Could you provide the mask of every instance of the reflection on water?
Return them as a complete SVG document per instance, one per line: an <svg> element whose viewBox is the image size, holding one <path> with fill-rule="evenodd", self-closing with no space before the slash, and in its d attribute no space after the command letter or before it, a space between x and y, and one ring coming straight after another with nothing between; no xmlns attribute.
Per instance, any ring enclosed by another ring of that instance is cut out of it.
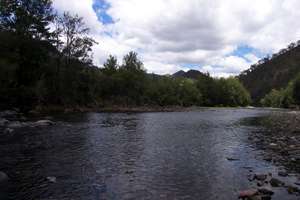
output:
<svg viewBox="0 0 300 200"><path fill-rule="evenodd" d="M0 153L1 159L0 170L7 172L11 179L7 189L8 199L38 199L42 200L55 199L83 199L87 200L110 199L204 199L208 200L223 199L237 199L237 191L251 186L247 179L247 167L254 167L260 170L276 171L275 167L257 158L257 151L246 142L248 133L254 128L237 122L244 118L267 115L268 111L237 109L208 109L201 111L166 113L140 113L136 114L116 113L94 113L59 116L55 118L58 122L55 126L39 129L33 129L21 130L12 136L0 138ZM228 161L226 157L236 157L241 160L234 162ZM56 182L52 183L46 179L51 176L56 177ZM282 199L284 193L280 193L273 199Z"/></svg>

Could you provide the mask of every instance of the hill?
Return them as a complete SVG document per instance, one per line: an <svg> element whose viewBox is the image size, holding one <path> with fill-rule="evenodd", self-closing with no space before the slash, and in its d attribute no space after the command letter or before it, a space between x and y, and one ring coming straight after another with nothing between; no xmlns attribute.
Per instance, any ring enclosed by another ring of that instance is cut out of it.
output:
<svg viewBox="0 0 300 200"><path fill-rule="evenodd" d="M198 79L200 77L207 77L208 75L201 72L197 70L190 70L186 72L185 72L182 70L181 70L177 72L172 75L172 76L177 78L181 77L183 78Z"/></svg>
<svg viewBox="0 0 300 200"><path fill-rule="evenodd" d="M267 57L259 61L257 64L253 65L247 70L241 73L238 77L239 79L250 93L252 97L253 103L257 104L261 98L262 98L273 89L278 89L285 88L291 80L295 78L300 71L300 40L296 43L292 43L285 49L280 50L279 52L275 54L270 57Z"/></svg>

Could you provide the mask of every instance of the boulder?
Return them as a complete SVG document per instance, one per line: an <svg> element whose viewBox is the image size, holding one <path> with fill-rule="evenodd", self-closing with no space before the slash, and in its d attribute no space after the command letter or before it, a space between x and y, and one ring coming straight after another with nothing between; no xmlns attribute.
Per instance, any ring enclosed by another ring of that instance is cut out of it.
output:
<svg viewBox="0 0 300 200"><path fill-rule="evenodd" d="M274 187L278 187L286 185L284 183L284 182L281 181L281 180L274 178L273 177L270 181L271 186Z"/></svg>

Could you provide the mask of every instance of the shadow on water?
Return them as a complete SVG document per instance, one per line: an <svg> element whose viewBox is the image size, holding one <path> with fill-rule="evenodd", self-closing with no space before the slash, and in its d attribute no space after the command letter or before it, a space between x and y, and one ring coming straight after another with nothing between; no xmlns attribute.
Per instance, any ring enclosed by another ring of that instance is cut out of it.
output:
<svg viewBox="0 0 300 200"><path fill-rule="evenodd" d="M251 187L247 177L249 167L262 171L275 170L275 166L257 158L257 151L247 141L248 135L254 128L240 121L240 120L264 115L268 111L240 109L206 109L199 111L164 113L93 113L56 116L56 125L40 129L24 129L17 132L10 138L0 138L0 145L1 159L0 170L7 172L11 179L9 186L9 199L37 199L41 200L56 199L92 200L105 199L204 199L208 200L223 199L237 199L237 191ZM273 196L275 200L287 194L283 192ZM240 159L233 162L227 160L228 156ZM56 181L50 182L46 177L56 177ZM295 199L293 196L285 199ZM251 121L255 126L255 121Z"/></svg>

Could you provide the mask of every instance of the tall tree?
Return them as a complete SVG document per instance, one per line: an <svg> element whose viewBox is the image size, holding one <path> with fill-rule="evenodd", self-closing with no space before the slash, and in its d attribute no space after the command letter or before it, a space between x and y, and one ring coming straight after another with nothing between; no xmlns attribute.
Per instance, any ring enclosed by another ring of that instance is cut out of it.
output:
<svg viewBox="0 0 300 200"><path fill-rule="evenodd" d="M104 66L103 71L106 75L110 75L114 74L117 70L118 67L117 58L111 55L109 55L109 57L103 65Z"/></svg>
<svg viewBox="0 0 300 200"><path fill-rule="evenodd" d="M124 56L123 61L123 68L128 70L139 71L144 71L143 68L143 63L139 60L136 52L130 51L132 52L130 52L126 55Z"/></svg>
<svg viewBox="0 0 300 200"><path fill-rule="evenodd" d="M50 29L49 24L52 22L54 15L53 16L52 1L50 0L0 0L0 25L3 30L10 31L17 34L17 35L29 37L35 39L48 39L51 35L49 29Z"/></svg>
<svg viewBox="0 0 300 200"><path fill-rule="evenodd" d="M69 12L65 12L60 18L60 22L61 26L62 34L65 39L64 47L63 47L62 51L65 56L66 56L67 60L67 64L70 64L71 59L78 59L83 62L87 63L91 63L91 57L92 47L96 42L95 40L88 36L90 30L85 24L83 21L83 18L76 15L72 16Z"/></svg>

